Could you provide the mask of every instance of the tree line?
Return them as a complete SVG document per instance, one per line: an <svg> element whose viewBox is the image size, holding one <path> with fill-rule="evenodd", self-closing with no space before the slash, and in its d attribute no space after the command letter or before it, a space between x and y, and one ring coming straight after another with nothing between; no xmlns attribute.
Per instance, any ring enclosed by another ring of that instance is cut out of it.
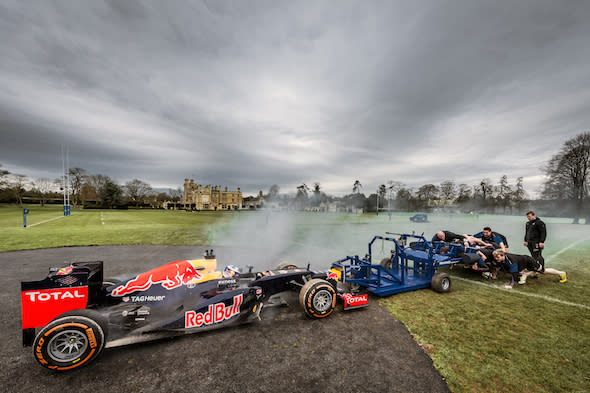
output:
<svg viewBox="0 0 590 393"><path fill-rule="evenodd" d="M134 179L121 185L107 175L99 174L91 174L83 168L76 167L68 169L70 202L72 206L83 206L87 208L142 207L160 207L164 201L180 201L183 192L179 189L170 189L166 192L155 192L150 184L138 179ZM39 203L42 207L47 203L63 203L64 186L62 178L51 180L46 178L30 179L26 176L21 174L12 174L0 165L0 202L17 203L20 207L24 202Z"/></svg>
<svg viewBox="0 0 590 393"><path fill-rule="evenodd" d="M400 181L391 180L378 186L368 197L360 191L364 188L358 179L353 182L350 194L340 198L331 197L322 192L320 183L315 182L312 188L303 183L297 187L294 200L290 202L287 197L278 198L278 185L273 185L266 196L267 201L278 200L282 206L290 206L298 210L316 209L331 204L343 210L363 209L368 212L376 212L387 210L415 211L420 210L457 210L465 212L499 213L510 214L515 210L520 214L525 206L531 206L531 202L524 188L523 177L518 177L511 185L507 175L502 175L495 184L490 178L483 178L478 184L470 185L463 183L457 184L452 180L445 180L438 184L426 184L416 188L409 187ZM566 141L558 153L554 155L542 169L545 175L541 197L532 204L538 206L547 214L574 218L574 223L579 223L582 218L590 226L590 132L584 132Z"/></svg>
<svg viewBox="0 0 590 393"><path fill-rule="evenodd" d="M310 187L304 183L297 186L294 195L281 195L279 185L272 185L264 199L268 202L297 210L324 209L329 205L336 205L341 210L361 209L368 212L391 210L411 211L436 209L501 213L510 213L515 209L519 210L530 202L523 185L523 177L518 177L512 185L507 175L503 175L495 182L486 177L474 185L445 180L438 184L431 183L415 188L410 187L399 181L390 180L381 184L366 197L360 179L352 182L351 193L342 197L332 197L323 192L320 183L316 182ZM545 178L541 195L543 200L535 202L556 215L574 217L574 224L585 218L585 224L590 224L590 132L585 132L566 141L557 154L553 155L543 168ZM69 168L71 203L75 206L84 205L90 207L144 206L159 207L163 201L180 202L183 192L180 188L170 189L166 192L155 192L149 184L139 179L134 179L121 185L108 176L100 174L89 174L84 168ZM45 178L32 180L21 174L12 174L0 165L0 201L22 204L24 200L43 204L63 200L63 189L59 190L62 179L50 180Z"/></svg>
<svg viewBox="0 0 590 393"><path fill-rule="evenodd" d="M542 193L543 198L551 200L555 202L556 206L569 206L573 212L574 218L574 223L579 223L580 218L585 218L585 224L590 225L590 205L589 201L590 183L590 132L585 132L574 137L566 141L558 153L552 156L552 157L544 168L546 179Z"/></svg>
<svg viewBox="0 0 590 393"><path fill-rule="evenodd" d="M484 178L477 185L457 184L452 180L445 180L439 184L426 184L416 188L410 187L399 181L391 180L378 186L375 191L367 196L362 191L364 185L357 179L352 184L351 193L341 197L330 196L321 191L321 184L317 182L310 188L305 182L296 187L295 197L291 197L278 195L279 185L272 185L265 197L265 201L278 203L278 206L292 208L296 210L324 210L335 209L347 211L355 211L361 209L366 212L388 211L392 210L403 211L431 210L436 209L468 211L510 213L515 208L520 208L527 200L527 194L524 189L522 177L517 178L515 184L510 184L507 176L503 175L495 185L489 178Z"/></svg>

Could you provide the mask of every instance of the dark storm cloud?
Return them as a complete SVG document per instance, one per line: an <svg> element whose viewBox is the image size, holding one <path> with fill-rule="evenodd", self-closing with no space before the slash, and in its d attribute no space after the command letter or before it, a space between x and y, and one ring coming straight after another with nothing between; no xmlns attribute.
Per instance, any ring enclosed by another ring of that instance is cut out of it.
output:
<svg viewBox="0 0 590 393"><path fill-rule="evenodd" d="M195 177L196 182L227 185L254 192L276 183L288 192L301 183L321 182L329 193L349 192L356 178L364 184L367 193L389 179L417 185L451 179L472 184L485 177L524 176L530 189L540 185L541 167L566 139L588 129L590 89L589 2L549 2L524 0L516 2L363 2L191 1L167 3L154 1L62 2L6 2L0 5L0 40L3 49L0 64L0 163L9 170L36 177L53 172L59 176L61 145L68 146L71 166L83 167L91 173L104 173L123 182L137 177L157 187L178 187L185 177Z"/></svg>

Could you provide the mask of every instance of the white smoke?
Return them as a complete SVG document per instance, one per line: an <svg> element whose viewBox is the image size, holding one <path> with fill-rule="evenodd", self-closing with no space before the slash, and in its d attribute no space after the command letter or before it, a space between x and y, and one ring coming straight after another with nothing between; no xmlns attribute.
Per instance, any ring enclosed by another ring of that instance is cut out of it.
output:
<svg viewBox="0 0 590 393"><path fill-rule="evenodd" d="M413 223L408 219L414 213L392 213L391 218L386 212L377 216L370 214L361 215L340 213L290 212L262 210L236 213L230 225L215 225L210 232L210 245L221 246L217 253L221 264L234 264L243 268L248 265L254 266L254 271L264 270L276 267L281 261L289 261L303 268L309 263L313 269L329 269L332 262L354 255L364 256L368 251L367 245L375 235L396 237L385 232L409 233L422 234L429 241L438 230L448 230L461 234L473 234L481 231L485 225L507 237L511 252L528 255L528 250L522 245L526 217L521 216L462 214L428 214L428 223ZM580 225L571 225L569 219L549 218L542 217L547 224L548 232L547 248L544 255L548 256L560 249L575 236L590 235L590 226ZM388 256L394 243L377 240L373 246L373 260L376 264L382 258Z"/></svg>

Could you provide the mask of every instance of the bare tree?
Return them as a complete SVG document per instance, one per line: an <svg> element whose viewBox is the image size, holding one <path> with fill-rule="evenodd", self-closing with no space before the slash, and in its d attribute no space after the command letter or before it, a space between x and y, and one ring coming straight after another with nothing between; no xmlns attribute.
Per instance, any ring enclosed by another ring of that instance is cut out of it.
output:
<svg viewBox="0 0 590 393"><path fill-rule="evenodd" d="M493 190L493 186L491 181L489 178L486 178L482 179L478 186L474 187L476 191L477 194L481 195L481 196L484 201L492 197Z"/></svg>
<svg viewBox="0 0 590 393"><path fill-rule="evenodd" d="M312 189L314 194L319 194L321 191L321 186L319 182L315 182L313 185L313 189Z"/></svg>
<svg viewBox="0 0 590 393"><path fill-rule="evenodd" d="M429 206L431 201L438 199L439 195L439 188L432 184L427 184L422 186L418 189L417 194L418 200L422 201L425 206Z"/></svg>
<svg viewBox="0 0 590 393"><path fill-rule="evenodd" d="M303 183L297 187L297 193L300 194L304 194L306 197L309 191L309 187L304 183Z"/></svg>
<svg viewBox="0 0 590 393"><path fill-rule="evenodd" d="M402 187L397 191L396 196L396 202L399 208L404 210L409 211L414 207L414 198L413 191L408 188Z"/></svg>
<svg viewBox="0 0 590 393"><path fill-rule="evenodd" d="M80 198L83 203L84 203L90 200L96 200L98 199L97 190L92 185L87 182L85 182L82 186L80 194Z"/></svg>
<svg viewBox="0 0 590 393"><path fill-rule="evenodd" d="M545 183L543 193L544 197L559 197L565 199L569 199L575 202L576 210L574 219L574 223L579 223L579 219L582 215L586 217L586 224L590 224L590 212L584 212L584 204L588 197L590 176L590 132L586 132L566 141L560 152L552 157L545 168L546 175L548 179Z"/></svg>
<svg viewBox="0 0 590 393"><path fill-rule="evenodd" d="M8 176L10 173L9 171L2 169L1 170L2 165L0 164L0 189L8 185Z"/></svg>
<svg viewBox="0 0 590 393"><path fill-rule="evenodd" d="M378 187L377 192L377 206L376 211L378 216L379 211L387 193L387 188L385 184L382 184Z"/></svg>
<svg viewBox="0 0 590 393"><path fill-rule="evenodd" d="M164 202L169 201L171 200L171 196L164 192L159 192L161 193L151 195L149 198L150 198L150 202L153 206L162 207L164 203Z"/></svg>
<svg viewBox="0 0 590 393"><path fill-rule="evenodd" d="M444 202L448 201L452 203L456 196L456 186L454 181L450 180L444 180L440 185L440 197Z"/></svg>
<svg viewBox="0 0 590 393"><path fill-rule="evenodd" d="M377 190L377 194L381 197L379 198L384 198L386 196L387 192L387 188L385 184L381 184L378 188Z"/></svg>
<svg viewBox="0 0 590 393"><path fill-rule="evenodd" d="M503 208L504 212L505 212L507 208L511 201L512 193L512 189L508 182L507 175L503 175L500 179L497 187L496 188L496 197L499 202Z"/></svg>
<svg viewBox="0 0 590 393"><path fill-rule="evenodd" d="M391 197L395 197L401 189L405 187L405 186L402 182L390 180L387 183L387 188Z"/></svg>
<svg viewBox="0 0 590 393"><path fill-rule="evenodd" d="M298 210L303 210L306 205L307 205L309 188L305 183L303 183L297 187L297 193L295 199L295 205Z"/></svg>
<svg viewBox="0 0 590 393"><path fill-rule="evenodd" d="M42 208L47 201L52 190L56 187L56 183L46 178L41 178L33 181L33 189L37 192L41 206Z"/></svg>
<svg viewBox="0 0 590 393"><path fill-rule="evenodd" d="M313 185L312 190L313 195L312 196L312 206L319 206L321 202L321 186L319 182L315 182Z"/></svg>
<svg viewBox="0 0 590 393"><path fill-rule="evenodd" d="M19 174L14 174L10 182L10 187L15 197L18 206L22 207L22 197L25 191L24 188L27 182L27 176Z"/></svg>
<svg viewBox="0 0 590 393"><path fill-rule="evenodd" d="M183 191L179 188L175 189L169 189L169 191L168 193L171 197L173 202L179 202L181 199L183 195Z"/></svg>
<svg viewBox="0 0 590 393"><path fill-rule="evenodd" d="M93 175L88 175L86 178L86 183L93 189L88 189L89 193L93 191L96 196L96 198L101 199L102 192L104 188L107 183L113 181L108 176L100 174L95 174Z"/></svg>
<svg viewBox="0 0 590 393"><path fill-rule="evenodd" d="M353 185L352 192L355 194L359 194L361 189L362 189L362 185L359 180L355 180L354 184Z"/></svg>
<svg viewBox="0 0 590 393"><path fill-rule="evenodd" d="M398 181L389 180L387 183L388 195L388 209L390 217L391 219L391 202L394 197L398 197L399 191L403 189L405 186L404 184Z"/></svg>
<svg viewBox="0 0 590 393"><path fill-rule="evenodd" d="M268 200L272 200L276 198L279 194L280 190L280 187L276 184L272 184L269 189L267 198Z"/></svg>
<svg viewBox="0 0 590 393"><path fill-rule="evenodd" d="M458 194L457 198L457 202L462 203L469 201L472 197L472 194L471 187L464 183L462 183L458 185L458 190L457 194Z"/></svg>
<svg viewBox="0 0 590 393"><path fill-rule="evenodd" d="M126 185L124 186L128 199L133 202L134 202L137 207L143 201L149 194L152 190L151 185L138 179L134 179L124 184Z"/></svg>
<svg viewBox="0 0 590 393"><path fill-rule="evenodd" d="M527 197L526 192L524 189L523 182L523 177L521 176L522 177L518 177L516 183L515 188L513 192L512 199L515 203L518 209L519 208L520 208L523 202L524 202Z"/></svg>
<svg viewBox="0 0 590 393"><path fill-rule="evenodd" d="M81 200L80 198L81 192L82 187L85 181L87 175L87 171L85 169L77 167L68 169L70 179L70 183L72 191L72 201L75 206L79 204Z"/></svg>

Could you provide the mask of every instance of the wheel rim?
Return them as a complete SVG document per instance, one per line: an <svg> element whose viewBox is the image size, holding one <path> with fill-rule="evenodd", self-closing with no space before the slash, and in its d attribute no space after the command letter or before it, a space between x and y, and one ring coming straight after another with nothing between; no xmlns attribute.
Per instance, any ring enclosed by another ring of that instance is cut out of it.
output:
<svg viewBox="0 0 590 393"><path fill-rule="evenodd" d="M319 290L314 297L313 302L314 308L319 312L324 312L330 309L332 305L332 294L327 290Z"/></svg>
<svg viewBox="0 0 590 393"><path fill-rule="evenodd" d="M447 278L443 278L441 284L443 290L448 290L450 286L450 280Z"/></svg>
<svg viewBox="0 0 590 393"><path fill-rule="evenodd" d="M75 359L81 356L86 350L88 346L88 340L85 334L77 330L65 330L55 335L50 341L48 345L48 355L54 360L60 362L67 362Z"/></svg>

